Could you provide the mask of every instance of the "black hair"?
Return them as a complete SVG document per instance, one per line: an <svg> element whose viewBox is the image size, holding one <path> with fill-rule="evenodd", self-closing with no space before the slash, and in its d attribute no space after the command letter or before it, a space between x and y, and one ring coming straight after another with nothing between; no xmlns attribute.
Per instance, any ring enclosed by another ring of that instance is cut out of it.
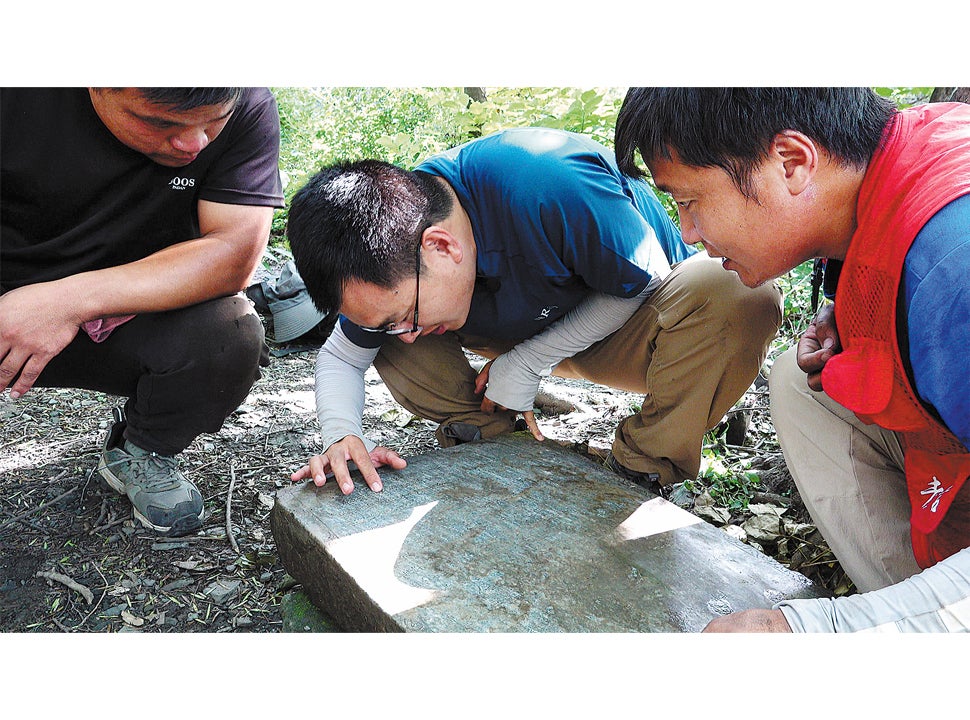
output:
<svg viewBox="0 0 970 720"><path fill-rule="evenodd" d="M864 169L880 143L884 130L896 113L894 104L868 88L671 88L635 87L628 90L617 119L615 135L615 150L621 171L635 178L645 175L636 164L635 151L649 164L656 157L670 158L673 150L685 164L700 167L720 167L730 175L734 183L745 196L754 197L751 181L752 172L767 156L772 140L781 131L795 130L811 138L843 165Z"/></svg>
<svg viewBox="0 0 970 720"><path fill-rule="evenodd" d="M230 104L234 106L238 103L244 88L137 88L145 100L153 104L168 106L173 112L181 112L195 109L201 107Z"/></svg>
<svg viewBox="0 0 970 720"><path fill-rule="evenodd" d="M425 229L448 216L452 209L452 198L438 180L428 174L406 170L383 161L364 160L355 162L341 162L324 168L310 179L292 198L288 215L287 234L297 268L316 307L323 313L337 313L342 302L343 286L354 279L389 289L415 273L414 255Z"/></svg>

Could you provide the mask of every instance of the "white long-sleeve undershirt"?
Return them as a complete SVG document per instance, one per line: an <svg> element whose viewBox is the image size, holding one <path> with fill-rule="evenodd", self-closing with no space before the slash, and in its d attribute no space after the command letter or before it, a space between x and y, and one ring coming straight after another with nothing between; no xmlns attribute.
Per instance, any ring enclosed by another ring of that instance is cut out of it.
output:
<svg viewBox="0 0 970 720"><path fill-rule="evenodd" d="M377 445L363 435L362 418L365 401L365 374L379 352L379 348L366 348L358 346L346 337L339 321L318 353L315 370L315 394L317 415L321 430L322 445L324 449L348 435L360 436L369 452Z"/></svg>
<svg viewBox="0 0 970 720"><path fill-rule="evenodd" d="M780 609L795 632L967 632L970 628L970 548L966 548L916 575L898 583L875 591L837 598L785 600L775 605L775 609Z"/></svg>
<svg viewBox="0 0 970 720"><path fill-rule="evenodd" d="M532 410L541 378L549 374L559 362L582 351L616 331L626 323L661 282L663 277L656 276L640 294L628 299L602 293L592 293L565 315L534 336L523 341L507 352L495 358L490 369L486 397L503 407L521 412Z"/></svg>

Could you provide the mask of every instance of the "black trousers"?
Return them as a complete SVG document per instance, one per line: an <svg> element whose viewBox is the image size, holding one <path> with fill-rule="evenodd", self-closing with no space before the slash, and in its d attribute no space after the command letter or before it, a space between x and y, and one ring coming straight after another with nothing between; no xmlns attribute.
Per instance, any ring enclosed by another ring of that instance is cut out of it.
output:
<svg viewBox="0 0 970 720"><path fill-rule="evenodd" d="M37 382L37 386L83 388L126 397L127 438L137 446L168 456L183 451L199 434L217 432L227 417L241 404L260 375L259 367L268 365L268 353L260 320L246 296L238 294L177 310L140 315L117 328L103 343L94 343L84 331L44 368Z"/></svg>

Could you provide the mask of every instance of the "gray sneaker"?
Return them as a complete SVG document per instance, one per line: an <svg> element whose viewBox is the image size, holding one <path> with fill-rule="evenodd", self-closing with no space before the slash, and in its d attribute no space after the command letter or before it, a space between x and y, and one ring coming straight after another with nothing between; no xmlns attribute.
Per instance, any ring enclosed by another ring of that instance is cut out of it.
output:
<svg viewBox="0 0 970 720"><path fill-rule="evenodd" d="M124 441L126 422L121 408L114 410L115 421L108 433L98 466L98 471L110 487L129 498L133 507L134 515L143 525L166 537L179 537L193 532L201 528L204 512L202 497L198 489L178 470L176 458L147 451Z"/></svg>

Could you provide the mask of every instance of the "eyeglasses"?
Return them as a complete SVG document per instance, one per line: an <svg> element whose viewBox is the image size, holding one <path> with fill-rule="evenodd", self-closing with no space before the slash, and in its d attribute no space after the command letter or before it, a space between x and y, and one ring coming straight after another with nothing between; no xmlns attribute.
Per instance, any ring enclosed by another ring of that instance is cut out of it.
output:
<svg viewBox="0 0 970 720"><path fill-rule="evenodd" d="M420 333L423 328L418 323L418 308L420 285L421 249L422 245L420 239L415 252L415 267L416 289L412 326L410 327L405 326L401 328L401 323L395 322L389 323L380 328L360 327L360 329L367 332L382 333L391 336L413 333Z"/></svg>

